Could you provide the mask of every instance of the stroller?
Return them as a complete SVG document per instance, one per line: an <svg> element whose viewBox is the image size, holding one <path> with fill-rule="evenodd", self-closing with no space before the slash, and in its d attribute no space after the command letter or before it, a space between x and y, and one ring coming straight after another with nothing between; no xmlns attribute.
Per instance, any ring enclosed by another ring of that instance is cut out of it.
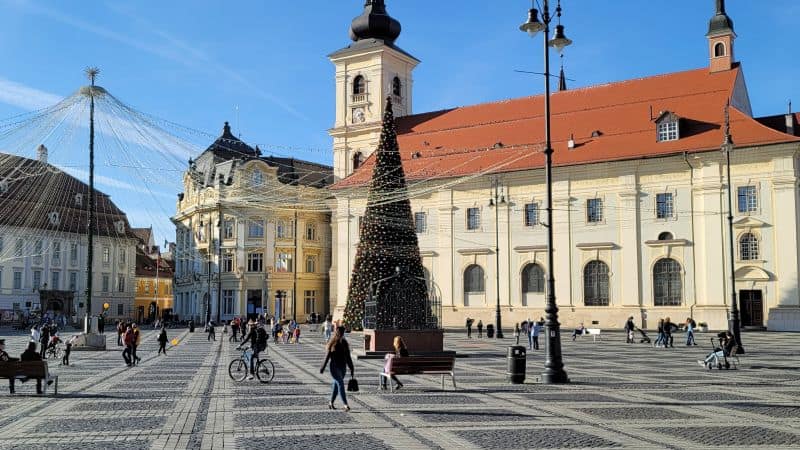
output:
<svg viewBox="0 0 800 450"><path fill-rule="evenodd" d="M697 361L707 369L711 370L715 367L719 370L723 370L723 366L727 370L731 369L731 365L734 370L738 369L738 358L736 355L736 345L722 345L722 340L719 341L719 346L716 345L713 336L711 342L713 350L703 361Z"/></svg>
<svg viewBox="0 0 800 450"><path fill-rule="evenodd" d="M640 343L651 343L651 339L648 336L642 329L638 327L634 330L639 332L641 336Z"/></svg>

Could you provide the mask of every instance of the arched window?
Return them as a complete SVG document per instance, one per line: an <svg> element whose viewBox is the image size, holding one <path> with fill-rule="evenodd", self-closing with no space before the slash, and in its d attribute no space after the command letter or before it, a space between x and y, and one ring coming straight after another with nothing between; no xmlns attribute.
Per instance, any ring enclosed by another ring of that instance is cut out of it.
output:
<svg viewBox="0 0 800 450"><path fill-rule="evenodd" d="M655 306L680 306L682 303L682 292L681 267L679 263L673 259L669 258L665 258L658 261L653 268L654 294L654 302Z"/></svg>
<svg viewBox="0 0 800 450"><path fill-rule="evenodd" d="M720 57L725 56L725 45L721 42L719 42L715 44L714 49L714 56L716 57Z"/></svg>
<svg viewBox="0 0 800 450"><path fill-rule="evenodd" d="M756 236L752 233L745 233L739 238L740 256L740 260L759 260L759 244Z"/></svg>
<svg viewBox="0 0 800 450"><path fill-rule="evenodd" d="M260 186L263 182L263 174L260 170L256 169L252 172L252 184L255 186Z"/></svg>
<svg viewBox="0 0 800 450"><path fill-rule="evenodd" d="M530 263L525 266L522 272L522 293L543 293L545 289L544 286L544 273L542 268L538 264Z"/></svg>
<svg viewBox="0 0 800 450"><path fill-rule="evenodd" d="M392 89L393 95L400 97L401 95L401 88L402 86L399 77L394 77L393 81L392 82Z"/></svg>
<svg viewBox="0 0 800 450"><path fill-rule="evenodd" d="M481 293L485 292L484 277L484 271L479 265L471 265L464 270L464 293Z"/></svg>
<svg viewBox="0 0 800 450"><path fill-rule="evenodd" d="M660 241L664 241L673 240L674 238L673 234L670 232L663 232L658 235L658 240Z"/></svg>
<svg viewBox="0 0 800 450"><path fill-rule="evenodd" d="M353 170L356 170L361 165L362 161L362 156L363 156L361 152L356 152L353 156Z"/></svg>
<svg viewBox="0 0 800 450"><path fill-rule="evenodd" d="M360 75L355 77L353 84L353 94L357 95L366 93L366 82L364 77Z"/></svg>
<svg viewBox="0 0 800 450"><path fill-rule="evenodd" d="M608 306L609 302L609 273L608 266L602 261L595 260L588 263L584 269L584 304L587 306Z"/></svg>

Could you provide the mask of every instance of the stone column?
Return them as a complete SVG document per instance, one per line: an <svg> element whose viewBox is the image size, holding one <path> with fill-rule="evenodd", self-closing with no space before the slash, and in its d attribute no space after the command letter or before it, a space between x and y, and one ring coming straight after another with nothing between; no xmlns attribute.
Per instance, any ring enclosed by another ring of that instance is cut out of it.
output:
<svg viewBox="0 0 800 450"><path fill-rule="evenodd" d="M618 193L620 207L619 212L619 239L621 260L618 272L621 278L620 282L621 294L619 305L625 307L642 307L641 288L641 277L649 272L641 265L641 237L639 204L640 192L636 183L635 175L623 177L630 178L623 191Z"/></svg>
<svg viewBox="0 0 800 450"><path fill-rule="evenodd" d="M798 289L798 272L800 272L798 252L798 180L791 172L783 176L777 177L772 180L772 202L774 206L774 219L775 253L776 290L777 304L770 304L765 297L768 306L767 321L766 325L770 330L783 331L800 331L800 293Z"/></svg>

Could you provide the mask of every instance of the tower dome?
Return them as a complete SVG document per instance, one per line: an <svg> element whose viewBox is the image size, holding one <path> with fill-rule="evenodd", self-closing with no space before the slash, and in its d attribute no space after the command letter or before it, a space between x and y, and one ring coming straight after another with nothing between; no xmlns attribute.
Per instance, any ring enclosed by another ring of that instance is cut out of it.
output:
<svg viewBox="0 0 800 450"><path fill-rule="evenodd" d="M387 14L384 0L366 0L364 7L364 12L359 16L353 19L350 29L350 36L353 41L357 41L365 39L378 39L383 41L388 44L392 44L399 36L401 32L401 24L396 20Z"/></svg>

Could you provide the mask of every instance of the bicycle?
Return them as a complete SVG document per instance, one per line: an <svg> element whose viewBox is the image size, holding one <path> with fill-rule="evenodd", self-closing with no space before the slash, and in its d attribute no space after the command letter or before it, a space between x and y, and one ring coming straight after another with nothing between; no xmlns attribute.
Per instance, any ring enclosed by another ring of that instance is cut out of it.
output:
<svg viewBox="0 0 800 450"><path fill-rule="evenodd" d="M242 349L241 356L231 361L228 371L230 376L234 381L241 382L246 378L249 372L249 365L252 352L249 346ZM255 374L261 383L266 384L270 382L274 376L274 364L267 358L261 359L259 356L256 366Z"/></svg>
<svg viewBox="0 0 800 450"><path fill-rule="evenodd" d="M45 353L47 358L61 359L62 355L63 355L61 345L57 344L53 344L55 345L52 345L47 348Z"/></svg>

